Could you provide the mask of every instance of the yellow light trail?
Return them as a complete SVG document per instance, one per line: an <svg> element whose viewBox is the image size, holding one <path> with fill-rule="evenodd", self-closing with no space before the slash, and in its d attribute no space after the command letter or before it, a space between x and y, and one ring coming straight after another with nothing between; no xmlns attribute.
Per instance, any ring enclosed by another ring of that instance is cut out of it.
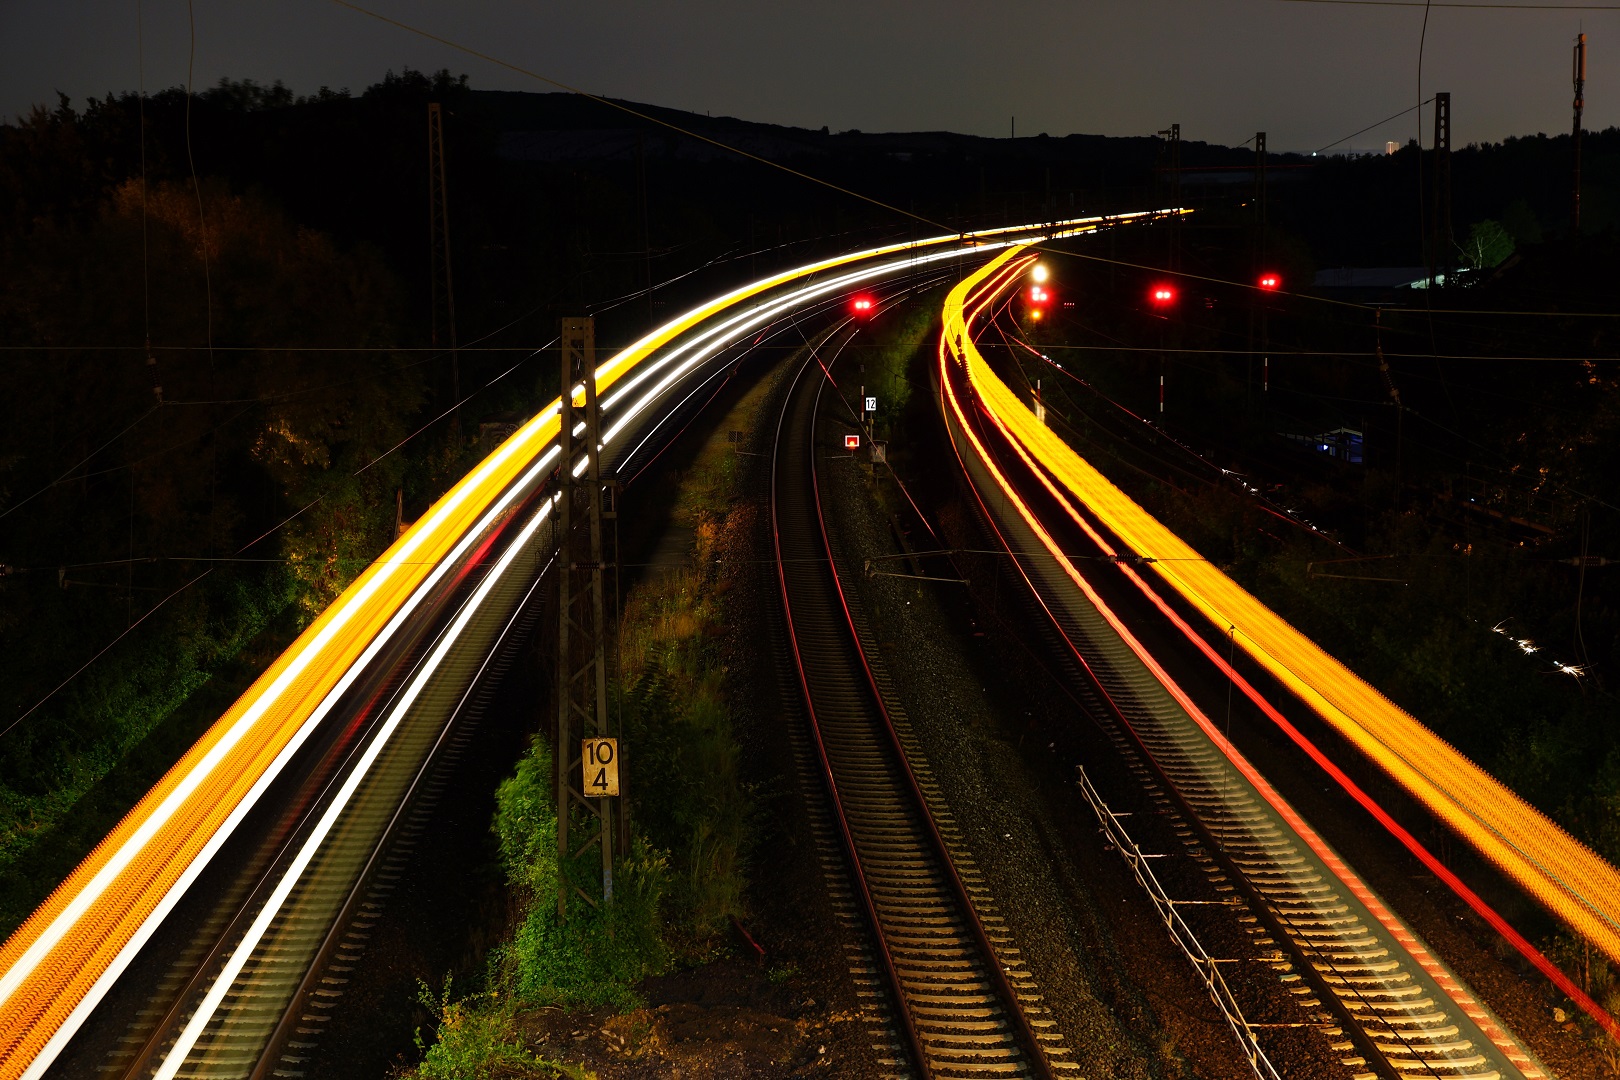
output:
<svg viewBox="0 0 1620 1080"><path fill-rule="evenodd" d="M1620 871L1397 706L1237 584L1129 498L1041 422L987 364L968 333L975 313L965 308L968 291L1021 252L1014 246L956 288L945 302L942 338L957 363L962 364L983 408L1063 487L1133 553L1157 560L1148 564L1164 581L1352 743L1513 880L1611 958L1620 962Z"/></svg>
<svg viewBox="0 0 1620 1080"><path fill-rule="evenodd" d="M525 472L555 456L559 402L554 400L440 499L343 593L192 747L0 948L0 1080L13 1080L43 1070L42 1053L54 1054L83 1015L82 1005L94 1003L290 755L295 751L380 643L421 598L423 583L444 570ZM1172 210L1074 219L1045 226L1018 226L890 244L797 267L734 290L686 313L634 342L598 367L597 384L601 395L624 379L623 393L657 377L675 347L648 364L649 358L708 321L794 282L913 251L921 261L936 261L947 244L982 250L1008 245L1017 233L1062 236L1181 211ZM632 415L669 383L668 375L627 409ZM888 260L875 272L892 270L897 261Z"/></svg>

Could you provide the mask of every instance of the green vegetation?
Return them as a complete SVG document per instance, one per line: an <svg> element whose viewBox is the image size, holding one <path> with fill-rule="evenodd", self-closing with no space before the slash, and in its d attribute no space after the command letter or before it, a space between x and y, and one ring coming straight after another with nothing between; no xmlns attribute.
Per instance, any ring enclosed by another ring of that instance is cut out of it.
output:
<svg viewBox="0 0 1620 1080"><path fill-rule="evenodd" d="M0 739L0 934L8 933L254 677L242 657L262 667L393 540L397 494L413 517L467 468L478 448L440 423L407 442L444 405L448 358L394 350L413 338L405 289L377 246L311 229L256 183L233 184L205 173L196 184L159 147L178 132L185 96L168 93L148 101L149 170L140 180L135 98L34 112L0 134L0 339L16 348L0 368L0 709L9 724ZM282 97L250 86L218 90L215 109L271 108ZM532 399L533 376L500 387L514 401ZM418 76L413 91L425 97L433 87ZM480 408L508 406L491 395ZM477 361L463 361L470 383Z"/></svg>
<svg viewBox="0 0 1620 1080"><path fill-rule="evenodd" d="M1055 272L1083 307L1043 328L1041 346L1063 365L1064 375L1016 350L993 350L1021 390L1041 376L1051 426L1133 498L1277 612L1406 710L1609 860L1620 860L1620 703L1612 689L1620 648L1619 578L1579 557L1614 549L1620 382L1599 361L1441 361L1427 354L1584 356L1612 350L1613 329L1549 317L1505 327L1489 322L1489 311L1531 311L1552 295L1576 310L1598 310L1597 289L1563 291L1567 253L1590 259L1613 244L1610 239L1537 243L1534 217L1511 205L1472 232L1476 265L1502 267L1475 287L1439 293L1435 306L1479 308L1481 315L1429 321L1383 309L1378 318L1294 299L1267 308L1272 347L1300 351L1271 359L1269 391L1250 356L1221 357L1218 350L1262 341L1253 306L1239 291L1201 284L1204 303L1188 303L1162 326L1131 305L1145 283L1066 260ZM1488 898L1602 1001L1615 994L1612 973L1524 896L1492 890ZM1342 428L1364 436L1355 465L1280 436ZM1438 822L1410 812L1404 822L1441 856L1468 872L1473 859ZM1354 755L1344 765L1382 802L1405 807L1395 782ZM1166 438L1140 421L1155 414L1159 372L1167 372ZM1212 278L1240 279L1240 269L1198 266ZM1324 529L1319 534L1277 512L1281 506ZM1612 270L1594 274L1612 290Z"/></svg>
<svg viewBox="0 0 1620 1080"><path fill-rule="evenodd" d="M415 1046L425 1055L415 1074L423 1080L492 1080L513 1075L566 1078L570 1080L595 1080L595 1074L582 1068L546 1059L527 1050L515 1029L515 1007L510 997L502 1002L497 992L461 999L455 998L449 978L437 994L425 983L419 983L419 1003L427 1009L436 1021L437 1039L427 1047L418 1032Z"/></svg>
<svg viewBox="0 0 1620 1080"><path fill-rule="evenodd" d="M1475 223L1470 227L1467 238L1461 245L1461 258L1463 265L1478 270L1495 268L1513 254L1515 247L1515 237L1499 222L1489 219Z"/></svg>
<svg viewBox="0 0 1620 1080"><path fill-rule="evenodd" d="M513 936L491 953L486 991L455 1000L448 986L436 997L422 987L439 1031L416 1075L425 1078L496 1075L550 1076L562 1067L529 1054L516 1032L515 1019L527 1007L639 1007L636 983L678 965L704 962L723 950L727 924L746 915L747 862L757 831L757 793L742 775L720 645L724 633L729 560L744 547L754 509L734 499L739 460L722 433L748 424L766 389L762 387L743 397L684 474L673 512L674 525L692 530L693 544L688 566L656 574L632 590L624 606L619 647L621 671L609 697L621 709L626 788L633 830L630 856L616 861L614 903L592 908L574 895L566 923L556 921L558 876L594 895L600 860L594 848L565 868L557 864L553 753L539 738L498 791L494 828L503 865L522 914Z"/></svg>
<svg viewBox="0 0 1620 1080"><path fill-rule="evenodd" d="M58 827L88 793L257 636L272 627L283 642L318 612L392 540L395 490L425 491L440 483L431 460L399 454L356 477L358 471L409 434L408 418L424 397L421 371L384 350L344 362L318 351L207 351L210 325L214 341L274 340L286 346L369 347L388 329L396 298L389 274L366 251L340 251L329 239L296 226L263 200L204 184L207 229L198 226L196 193L177 184L125 182L69 222L45 219L4 234L7 273L0 291L0 330L11 340L84 342L116 337L143 322L140 280L143 201L154 335L202 346L115 365L103 355L70 349L18 354L0 371L0 397L7 409L0 439L0 494L16 510L5 519L3 560L15 569L0 579L0 714L21 719L0 741L0 871L8 882L0 923L9 930L55 883L63 867L54 849L32 863L32 852L61 843ZM192 738L215 717L186 717Z"/></svg>
<svg viewBox="0 0 1620 1080"><path fill-rule="evenodd" d="M22 920L51 881L37 881L19 891L18 867L30 853L54 836L56 826L131 750L169 718L216 671L286 610L295 592L286 574L271 574L259 579L226 579L177 606L165 621L166 641L146 636L92 669L65 690L47 715L58 727L31 726L0 746L0 876L8 880L0 905L0 925L8 929ZM70 735L59 731L64 721L72 725Z"/></svg>
<svg viewBox="0 0 1620 1080"><path fill-rule="evenodd" d="M559 925L556 914L559 869L557 853L553 758L543 741L536 740L513 776L499 787L494 827L509 882L521 898L525 913L512 941L498 950L492 961L492 986L524 1004L634 1007L634 983L665 968L667 952L659 936L660 912L668 871L665 857L636 837L629 858L616 860L614 903L592 908L576 895L570 898L568 922ZM565 869L568 882L592 892L593 879L599 875L599 856L594 847Z"/></svg>

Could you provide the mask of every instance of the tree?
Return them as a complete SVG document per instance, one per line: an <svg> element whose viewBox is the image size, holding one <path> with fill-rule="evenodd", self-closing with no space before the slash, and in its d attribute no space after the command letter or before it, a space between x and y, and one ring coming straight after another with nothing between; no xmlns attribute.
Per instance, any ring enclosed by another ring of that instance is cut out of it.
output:
<svg viewBox="0 0 1620 1080"><path fill-rule="evenodd" d="M1488 219L1471 225L1468 237L1461 247L1461 255L1464 265L1476 270L1492 269L1508 258L1515 250L1515 240L1499 222Z"/></svg>

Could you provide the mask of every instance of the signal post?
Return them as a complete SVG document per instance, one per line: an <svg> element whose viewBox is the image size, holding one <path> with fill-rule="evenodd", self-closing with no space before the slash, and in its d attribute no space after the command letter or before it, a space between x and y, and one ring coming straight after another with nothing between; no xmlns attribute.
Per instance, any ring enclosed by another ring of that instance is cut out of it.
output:
<svg viewBox="0 0 1620 1080"><path fill-rule="evenodd" d="M594 322L591 318L564 318L561 326L560 459L556 515L559 594L556 765L557 850L559 865L557 908L559 921L565 920L571 895L591 906L611 904L613 895L613 821L619 800L619 746L609 730L606 656L609 631L604 590L603 521L605 516L600 461L600 420L596 389ZM594 897L569 876L570 865L594 846L600 851L601 898ZM575 476L576 457L585 457L583 475ZM583 423L582 438L574 432Z"/></svg>

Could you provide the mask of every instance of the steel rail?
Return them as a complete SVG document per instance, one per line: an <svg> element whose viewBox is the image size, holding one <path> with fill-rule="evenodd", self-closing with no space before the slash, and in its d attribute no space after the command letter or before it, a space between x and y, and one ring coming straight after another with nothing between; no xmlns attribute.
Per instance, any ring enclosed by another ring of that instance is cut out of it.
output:
<svg viewBox="0 0 1620 1080"><path fill-rule="evenodd" d="M0 950L0 1079L39 1075L73 1036L246 816L344 695L485 529L555 459L556 404L539 413L435 506L349 588L197 744ZM616 431L724 344L802 301L788 298L795 282L811 281L800 293L823 293L953 256L964 244L994 247L1001 241L949 236L857 252L786 271L727 294L661 327L602 365L597 381L615 404L624 401ZM1078 219L1071 228L1096 227Z"/></svg>
<svg viewBox="0 0 1620 1080"><path fill-rule="evenodd" d="M772 535L788 640L821 773L863 910L872 929L907 1047L918 1069L927 1076L1019 1075L1052 1076L1042 1048L954 865L887 713L836 572L822 512L816 465L815 417L826 381L819 357L812 355L797 372L779 417L772 470Z"/></svg>
<svg viewBox="0 0 1620 1080"><path fill-rule="evenodd" d="M1032 497L1062 504L1063 495L978 389L991 378L973 347L969 329L975 315L1016 277L1020 263L1007 265L1011 252L952 295L940 344L940 393L958 455L972 480L969 458L987 477L973 482L1000 489L1001 516L1021 535L1001 538L1011 552L1045 548L1050 556L1014 560L1079 667L1186 808L1241 883L1247 880L1282 938L1292 943L1305 974L1371 1038L1357 1040L1393 1068L1456 1075L1546 1075L1531 1056L1278 796L1159 667L1062 553L1064 549L1038 520L1027 496L1011 485L984 440L1004 440L1039 486ZM1456 1031L1400 1004L1415 1004L1424 993L1451 1002L1442 1012L1473 1033L1458 1042ZM983 440L974 434L952 383L960 373L986 428ZM957 428L974 447L971 456L958 444ZM996 517L981 495L986 516Z"/></svg>

